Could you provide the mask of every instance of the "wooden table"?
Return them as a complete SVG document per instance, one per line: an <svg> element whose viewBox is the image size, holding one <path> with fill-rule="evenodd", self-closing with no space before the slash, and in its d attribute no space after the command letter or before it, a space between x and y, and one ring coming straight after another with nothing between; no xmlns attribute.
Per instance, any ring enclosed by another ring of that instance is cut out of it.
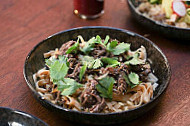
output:
<svg viewBox="0 0 190 126"><path fill-rule="evenodd" d="M31 49L40 41L52 34L59 31L76 27L87 26L108 26L126 29L136 32L142 35L149 34L148 38L157 44L163 51L168 58L171 66L173 75L171 81L162 101L153 109L151 111L139 118L126 124L121 124L124 126L136 126L140 125L147 126L147 125L154 126L190 126L190 46L186 43L181 43L184 41L176 41L167 39L154 32L148 31L132 19L128 6L125 0L105 0L105 13L101 18L94 20L82 20L73 14L73 9L72 0L0 0L0 106L10 107L33 114L46 122L51 126L71 126L76 124L65 121L61 118L40 105L33 97L31 92L27 86L23 77L23 67L25 58Z"/></svg>

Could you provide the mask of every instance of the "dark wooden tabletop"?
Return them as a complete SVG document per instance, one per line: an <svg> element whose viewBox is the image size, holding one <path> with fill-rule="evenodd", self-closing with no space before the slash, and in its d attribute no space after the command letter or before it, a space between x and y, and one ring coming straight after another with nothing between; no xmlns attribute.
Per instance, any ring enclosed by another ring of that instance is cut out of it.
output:
<svg viewBox="0 0 190 126"><path fill-rule="evenodd" d="M129 30L146 36L160 47L168 58L172 71L172 77L168 88L161 102L149 112L141 117L128 123L122 124L122 126L135 126L139 125L148 126L146 125L155 126L190 126L190 44L180 41L170 40L155 32L149 31L137 23L131 16L126 0L105 0L105 14L101 17L95 20L82 20L73 14L73 5L72 0L0 0L0 106L9 107L14 108L29 113L38 117L43 120L51 126L73 126L73 123L65 121L59 116L48 110L35 100L23 77L23 67L25 58L31 49L38 43L50 35L56 32L76 27L87 26L110 26Z"/></svg>

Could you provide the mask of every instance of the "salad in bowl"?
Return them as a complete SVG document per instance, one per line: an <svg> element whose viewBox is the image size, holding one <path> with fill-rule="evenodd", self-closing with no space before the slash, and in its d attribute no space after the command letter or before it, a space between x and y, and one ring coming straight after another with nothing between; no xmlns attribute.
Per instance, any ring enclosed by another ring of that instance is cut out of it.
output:
<svg viewBox="0 0 190 126"><path fill-rule="evenodd" d="M139 7L138 5L137 10L143 14L143 15L156 21L162 22L162 23L174 26L181 28L190 28L190 1L188 0L145 0L141 1L137 1L140 2Z"/></svg>

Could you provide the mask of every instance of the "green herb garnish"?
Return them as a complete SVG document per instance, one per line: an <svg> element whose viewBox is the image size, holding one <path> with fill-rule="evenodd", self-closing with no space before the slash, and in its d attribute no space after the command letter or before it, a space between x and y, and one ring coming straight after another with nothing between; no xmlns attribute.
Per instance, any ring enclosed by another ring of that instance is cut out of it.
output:
<svg viewBox="0 0 190 126"><path fill-rule="evenodd" d="M53 81L58 81L63 79L66 75L68 71L69 67L69 62L67 62L67 58L64 56L59 56L58 59L54 59L56 58L46 60L46 65L49 66L50 70L50 76Z"/></svg>
<svg viewBox="0 0 190 126"><path fill-rule="evenodd" d="M80 71L79 76L80 82L82 80L83 76L85 73L87 66L88 65L83 65Z"/></svg>
<svg viewBox="0 0 190 126"><path fill-rule="evenodd" d="M121 43L115 47L115 49L111 52L115 55L120 55L120 54L125 52L129 50L130 48L130 44L126 43L122 42L124 43Z"/></svg>
<svg viewBox="0 0 190 126"><path fill-rule="evenodd" d="M130 81L134 84L139 84L139 78L138 74L137 74L133 72L131 72L128 76Z"/></svg>
<svg viewBox="0 0 190 126"><path fill-rule="evenodd" d="M161 4L162 2L162 0L147 0L152 4Z"/></svg>
<svg viewBox="0 0 190 126"><path fill-rule="evenodd" d="M58 59L54 59L56 58L46 60L46 65L48 65L50 69L50 78L52 79L53 83L57 85L58 86L58 90L60 90L62 92L61 95L69 95L73 94L76 90L82 86L82 85L77 82L74 80L69 78L65 78L66 74L67 75L69 67L69 62L67 62L67 58L64 56L59 56Z"/></svg>
<svg viewBox="0 0 190 126"><path fill-rule="evenodd" d="M92 57L88 56L84 56L80 55L79 58L81 61L83 65L88 65L86 66L90 69L96 69L102 66L103 65L101 61L99 60L101 59L95 59Z"/></svg>
<svg viewBox="0 0 190 126"><path fill-rule="evenodd" d="M86 54L90 53L94 48L96 38L95 40L95 37L91 38L88 42L85 42L85 44L83 48L80 48L80 52L81 51Z"/></svg>
<svg viewBox="0 0 190 126"><path fill-rule="evenodd" d="M143 64L144 62L143 61L139 59L139 55L140 54L136 53L132 56L132 59L128 61L127 60L124 64L130 65L128 64L134 65Z"/></svg>
<svg viewBox="0 0 190 126"><path fill-rule="evenodd" d="M130 44L126 43L122 42L124 43L121 43L117 44L119 43L115 40L111 41L111 42L107 44L106 49L110 52L111 52L115 55L120 55L120 54L125 52L129 50L130 48Z"/></svg>
<svg viewBox="0 0 190 126"><path fill-rule="evenodd" d="M117 45L119 43L115 40L113 42L112 40L109 44L108 42L106 49L108 49L106 50L112 52Z"/></svg>
<svg viewBox="0 0 190 126"><path fill-rule="evenodd" d="M106 45L109 41L110 37L107 35L104 41L104 45Z"/></svg>
<svg viewBox="0 0 190 126"><path fill-rule="evenodd" d="M100 36L98 35L97 34L95 41L93 42L104 45L102 42L102 40Z"/></svg>
<svg viewBox="0 0 190 126"><path fill-rule="evenodd" d="M102 41L101 37L98 35L97 35L95 40L95 44L96 43L103 45L106 49L106 44L107 44L109 40L109 36L107 35L104 41L104 44Z"/></svg>
<svg viewBox="0 0 190 126"><path fill-rule="evenodd" d="M83 85L77 82L73 79L68 78L64 78L61 82L61 80L57 82L58 90L61 91L61 95L65 95L66 96L71 95L76 92L77 89L83 86Z"/></svg>
<svg viewBox="0 0 190 126"><path fill-rule="evenodd" d="M93 69L96 69L102 66L103 65L100 59L96 59L94 60Z"/></svg>
<svg viewBox="0 0 190 126"><path fill-rule="evenodd" d="M58 59L51 57L53 58L45 59L45 62L48 67L52 67L50 66Z"/></svg>
<svg viewBox="0 0 190 126"><path fill-rule="evenodd" d="M76 53L79 46L79 37L77 41L77 42L69 48L66 52L66 54L70 54L72 52Z"/></svg>
<svg viewBox="0 0 190 126"><path fill-rule="evenodd" d="M106 77L100 80L98 85L96 85L96 87L98 91L98 92L102 93L99 95L105 98L110 98L108 99L112 100L113 95L112 97L113 91L113 86L115 82L114 78L112 77Z"/></svg>
<svg viewBox="0 0 190 126"><path fill-rule="evenodd" d="M124 75L123 76L127 84L132 88L136 87L139 83L139 78L138 74L137 74L133 72L131 72L128 76Z"/></svg>
<svg viewBox="0 0 190 126"><path fill-rule="evenodd" d="M69 68L68 67L66 64L62 63L58 62L60 61L56 61L51 65L50 70L50 76L53 81L63 80L67 73Z"/></svg>
<svg viewBox="0 0 190 126"><path fill-rule="evenodd" d="M110 58L104 57L100 59L102 60L101 61L106 64L108 64L108 67L114 67L118 65L120 66L120 62L119 62L114 58Z"/></svg>

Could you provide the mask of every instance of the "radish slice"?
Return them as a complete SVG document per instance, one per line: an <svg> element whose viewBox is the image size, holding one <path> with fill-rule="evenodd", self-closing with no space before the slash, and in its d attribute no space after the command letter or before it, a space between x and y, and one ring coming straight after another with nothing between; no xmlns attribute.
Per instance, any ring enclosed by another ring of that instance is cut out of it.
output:
<svg viewBox="0 0 190 126"><path fill-rule="evenodd" d="M175 13L179 16L185 16L186 12L186 8L183 2L179 1L173 1L172 6L172 8L174 12Z"/></svg>

